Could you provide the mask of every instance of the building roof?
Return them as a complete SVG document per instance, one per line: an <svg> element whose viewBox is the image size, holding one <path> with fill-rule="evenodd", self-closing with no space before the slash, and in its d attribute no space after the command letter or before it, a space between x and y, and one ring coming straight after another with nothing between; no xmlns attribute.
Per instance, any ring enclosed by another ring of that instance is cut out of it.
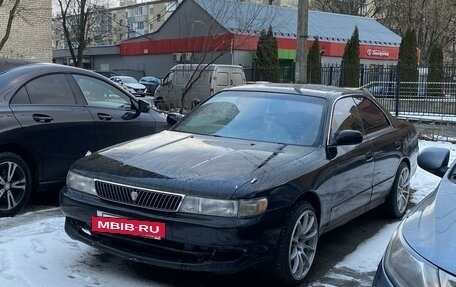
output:
<svg viewBox="0 0 456 287"><path fill-rule="evenodd" d="M194 0L196 4L204 10L221 25L230 32L237 34L257 34L271 26L276 37L287 38L296 38L298 13L297 8L292 8L269 5L264 5L245 2L222 0ZM378 45L399 46L402 38L372 18L332 13L316 11L309 11L309 40L318 36L322 41L341 42L347 42L350 38L355 28L358 27L360 40L361 43Z"/></svg>

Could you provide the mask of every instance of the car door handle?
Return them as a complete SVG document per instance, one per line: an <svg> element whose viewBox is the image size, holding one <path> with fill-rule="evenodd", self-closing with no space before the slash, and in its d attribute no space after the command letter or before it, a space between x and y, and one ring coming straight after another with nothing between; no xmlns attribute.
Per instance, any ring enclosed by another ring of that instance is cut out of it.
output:
<svg viewBox="0 0 456 287"><path fill-rule="evenodd" d="M366 157L366 162L368 162L373 161L374 157L374 153L372 152L368 152L367 154L366 152L365 159Z"/></svg>
<svg viewBox="0 0 456 287"><path fill-rule="evenodd" d="M47 123L53 121L53 118L51 116L39 114L33 114L33 118L36 122L41 123Z"/></svg>
<svg viewBox="0 0 456 287"><path fill-rule="evenodd" d="M395 148L398 150L400 150L402 145L401 142L397 141L396 143L395 141Z"/></svg>
<svg viewBox="0 0 456 287"><path fill-rule="evenodd" d="M107 114L102 113L98 113L97 115L100 120L108 121L112 120L112 116L111 116Z"/></svg>

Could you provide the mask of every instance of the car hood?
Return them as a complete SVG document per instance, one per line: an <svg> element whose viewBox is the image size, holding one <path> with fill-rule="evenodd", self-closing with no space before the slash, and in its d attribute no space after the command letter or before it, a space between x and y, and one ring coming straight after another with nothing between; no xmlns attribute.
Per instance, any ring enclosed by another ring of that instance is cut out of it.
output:
<svg viewBox="0 0 456 287"><path fill-rule="evenodd" d="M166 191L183 193L190 195L228 199L244 184L258 178L264 178L279 171L282 166L290 164L295 160L312 152L315 148L234 139L195 135L170 131L164 132L122 144L100 151L84 158L75 163L72 170L98 178L133 185L137 185Z"/></svg>
<svg viewBox="0 0 456 287"><path fill-rule="evenodd" d="M142 84L138 83L124 83L124 85L128 87L136 90L139 89L143 89L147 88Z"/></svg>
<svg viewBox="0 0 456 287"><path fill-rule="evenodd" d="M419 254L427 260L442 269L456 275L456 244L453 242L456 237L456 185L446 178L442 180L436 191L426 198L408 218L404 221L402 229L403 235L408 244Z"/></svg>

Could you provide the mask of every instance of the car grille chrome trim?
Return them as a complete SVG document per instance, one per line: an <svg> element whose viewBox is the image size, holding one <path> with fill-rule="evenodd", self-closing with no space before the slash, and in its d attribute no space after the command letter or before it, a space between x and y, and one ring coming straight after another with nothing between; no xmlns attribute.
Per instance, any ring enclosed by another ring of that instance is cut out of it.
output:
<svg viewBox="0 0 456 287"><path fill-rule="evenodd" d="M153 210L169 212L174 212L178 211L184 197L184 194L179 194L138 187L106 181L95 179L95 186L98 197L105 200Z"/></svg>

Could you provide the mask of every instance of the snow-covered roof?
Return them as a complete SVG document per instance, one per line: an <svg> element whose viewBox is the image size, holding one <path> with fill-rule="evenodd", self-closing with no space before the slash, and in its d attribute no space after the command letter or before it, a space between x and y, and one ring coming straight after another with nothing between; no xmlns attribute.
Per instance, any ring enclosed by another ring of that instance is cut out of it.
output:
<svg viewBox="0 0 456 287"><path fill-rule="evenodd" d="M271 26L276 36L286 38L296 38L298 12L296 8L281 7L272 5L264 5L244 2L224 0L193 0L197 4L226 29L232 33L251 34L257 34ZM371 18L324 12L316 11L309 11L309 26L308 30L309 38L311 39L317 36L324 41L341 42L346 42L351 36L355 28L358 27L360 39L361 43L380 45L400 45L401 37L396 34L375 20Z"/></svg>

